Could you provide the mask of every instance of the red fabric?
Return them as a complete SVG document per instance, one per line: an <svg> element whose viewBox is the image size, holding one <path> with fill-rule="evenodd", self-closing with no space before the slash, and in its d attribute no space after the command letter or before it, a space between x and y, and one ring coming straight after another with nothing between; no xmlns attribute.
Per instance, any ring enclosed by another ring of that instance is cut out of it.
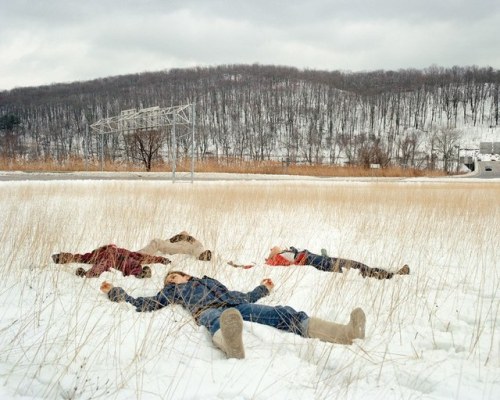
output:
<svg viewBox="0 0 500 400"><path fill-rule="evenodd" d="M276 255L266 259L266 264L272 266L289 266L293 264L280 254L276 254Z"/></svg>
<svg viewBox="0 0 500 400"><path fill-rule="evenodd" d="M306 252L304 251L301 252L296 255L294 262L297 265L304 265L306 262L306 256L305 258Z"/></svg>

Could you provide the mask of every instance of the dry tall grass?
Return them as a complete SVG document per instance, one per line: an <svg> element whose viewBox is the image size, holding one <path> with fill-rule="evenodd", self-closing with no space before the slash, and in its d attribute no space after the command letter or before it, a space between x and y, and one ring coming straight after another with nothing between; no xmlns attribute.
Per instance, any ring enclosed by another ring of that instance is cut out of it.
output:
<svg viewBox="0 0 500 400"><path fill-rule="evenodd" d="M365 168L361 166L346 166L326 164L287 164L275 161L245 161L234 158L222 158L211 158L203 160L197 160L195 164L195 172L201 173L206 172L230 173L292 175L330 177L405 177L442 176L447 175L441 170L425 170L392 166L385 168ZM3 158L0 158L0 170L9 171L34 171L57 172L92 171L101 171L101 165L99 161L86 162L80 158L73 158L62 161L52 159L26 162ZM144 172L142 164L131 164L106 160L102 166L103 170L109 172ZM175 169L180 172L191 172L191 158L179 159ZM172 165L163 163L153 163L152 172L168 172L172 170Z"/></svg>
<svg viewBox="0 0 500 400"><path fill-rule="evenodd" d="M198 379L208 371L202 360L220 357L203 330L197 328L187 314L175 306L150 318L134 312L129 305L112 306L97 290L102 279L82 280L73 275L75 266L53 266L49 255L61 251L85 252L108 242L136 250L155 237L166 237L186 229L216 252L209 264L173 255L174 267L198 276L205 274L216 277L233 289L250 290L266 275L278 283L275 291L262 302L269 304L287 304L320 317L343 321L352 307L362 306L370 317L366 341L349 350L287 336L274 343L265 328L252 326L247 351L269 361L269 376L276 377L272 360L290 353L318 367L314 385L317 398L331 398L334 386L336 395L346 395L369 375L378 386L401 376L400 365L417 365L427 352L442 348L451 335L457 351L482 368L498 365L499 268L500 212L498 205L500 186L487 183L318 183L296 182L256 183L222 182L189 184L117 182L2 183L0 197L2 260L0 271L0 320L0 365L9 367L1 382L28 396L43 386L42 398L143 397L146 390L166 399L202 395L205 389ZM270 246L275 244L303 246L317 251L324 246L333 255L354 259L393 271L406 262L412 269L412 276L391 281L361 280L353 271L343 274L324 273L310 268L274 268L261 266ZM136 295L154 294L160 286L166 267L155 266L153 279L141 281L110 273L107 277ZM228 376L212 378L222 386L244 379L231 364L215 358L211 366ZM268 398L273 387L263 376L255 384L254 398ZM255 262L259 266L247 271L229 268L226 261ZM428 384L422 376L409 379L407 386ZM151 382L157 375L157 365L161 365L164 382ZM172 365L161 361L181 357L182 363ZM415 351L410 355L405 354L410 341ZM301 371L291 370L290 376L301 376ZM458 329L466 322L471 328Z"/></svg>

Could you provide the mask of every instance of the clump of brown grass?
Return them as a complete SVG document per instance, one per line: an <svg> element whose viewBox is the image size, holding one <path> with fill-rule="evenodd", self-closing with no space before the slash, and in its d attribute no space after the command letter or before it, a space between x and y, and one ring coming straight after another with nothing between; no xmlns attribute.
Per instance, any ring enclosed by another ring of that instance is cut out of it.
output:
<svg viewBox="0 0 500 400"><path fill-rule="evenodd" d="M261 174L311 176L326 177L407 177L440 176L447 175L443 170L428 170L409 168L402 168L398 166L391 166L384 168L368 168L353 165L345 166L334 164L310 164L286 163L268 160L262 161L248 161L235 158L211 158L195 161L195 172L204 173L228 173ZM144 165L135 163L129 163L107 160L101 165L99 160L86 161L78 157L74 157L61 161L50 158L44 160L30 161L23 161L0 158L0 170L11 171L24 171L29 172L33 171L56 172L94 171L121 172L139 172L144 171ZM191 172L191 159L184 158L179 160L175 169L180 172ZM167 172L172 170L172 166L168 163L161 162L153 164L151 172Z"/></svg>

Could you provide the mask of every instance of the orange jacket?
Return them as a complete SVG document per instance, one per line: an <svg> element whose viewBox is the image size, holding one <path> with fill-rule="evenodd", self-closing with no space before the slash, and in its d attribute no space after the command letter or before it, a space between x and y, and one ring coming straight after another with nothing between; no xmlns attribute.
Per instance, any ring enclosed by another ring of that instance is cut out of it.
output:
<svg viewBox="0 0 500 400"><path fill-rule="evenodd" d="M266 264L272 266L282 266L299 265L303 265L305 260L305 251L304 251L297 253L295 259L291 262L280 253L266 259Z"/></svg>

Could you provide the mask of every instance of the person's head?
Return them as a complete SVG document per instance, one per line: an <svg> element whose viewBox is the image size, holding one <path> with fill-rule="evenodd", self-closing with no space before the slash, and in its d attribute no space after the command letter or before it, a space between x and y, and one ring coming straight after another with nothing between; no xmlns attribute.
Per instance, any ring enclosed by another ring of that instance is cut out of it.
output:
<svg viewBox="0 0 500 400"><path fill-rule="evenodd" d="M283 250L282 248L278 246L275 246L271 248L270 251L268 258L271 258L278 254L283 252Z"/></svg>
<svg viewBox="0 0 500 400"><path fill-rule="evenodd" d="M178 284L187 283L191 278L191 276L181 271L171 271L169 272L168 272L164 280L164 284L165 286L169 284Z"/></svg>

